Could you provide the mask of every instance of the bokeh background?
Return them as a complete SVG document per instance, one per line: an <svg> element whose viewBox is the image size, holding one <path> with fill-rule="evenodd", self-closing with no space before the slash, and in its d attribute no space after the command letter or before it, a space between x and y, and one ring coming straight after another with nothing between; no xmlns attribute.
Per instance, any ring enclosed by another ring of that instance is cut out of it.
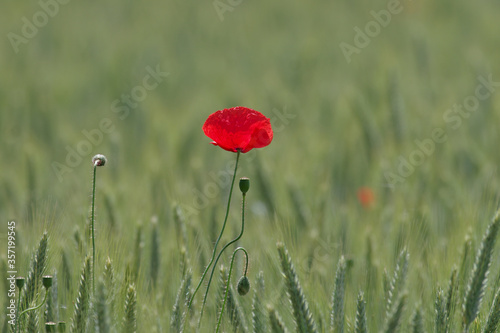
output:
<svg viewBox="0 0 500 333"><path fill-rule="evenodd" d="M464 239L471 231L480 235L497 204L499 183L500 85L455 129L443 118L448 109L475 94L479 76L500 82L498 23L500 3L492 0L468 1L400 0L400 11L348 60L342 52L341 42L355 46L356 28L364 30L378 12L387 9L391 1L264 1L260 0L180 1L30 1L3 0L1 13L0 84L0 213L1 219L18 221L20 251L30 250L45 228L54 233L52 266L59 266L59 248L74 246L75 229L85 236L90 200L92 155L105 154L109 163L98 171L97 193L98 229L103 258L109 254L126 262L132 255L126 245L134 241L136 225L143 225L146 234L152 219L158 221L163 239L162 283L178 283L178 275L166 273L178 264L172 208L176 203L185 210L193 261L200 260L200 251L208 253L223 216L229 186L226 171L236 156L211 145L200 128L208 115L220 109L241 105L256 109L271 118L276 133L272 145L243 155L237 176L247 176L253 181L249 197L249 227L242 243L255 251L254 270L267 269L279 276L274 242L283 239L298 262L309 262L318 274L306 286L320 304L327 304L333 270L341 252L355 259L363 256L368 235L382 267L391 266L404 243L414 252L414 268L424 265L430 278L414 277L421 285L447 278ZM448 140L438 144L401 182L389 187L388 173L397 174L401 161L418 149L415 140L430 139L435 128L442 128ZM128 108L122 97L141 90L145 77L155 70L163 72L160 83ZM369 187L374 193L375 203L366 209L356 197L360 187ZM318 248L326 254L323 261L311 254ZM74 251L74 268L77 273L81 260ZM235 221L228 233L238 234L238 225ZM215 192L207 193L207 185L216 183ZM107 133L100 128L103 121L111 128ZM94 133L94 144L84 135ZM236 222L239 213L235 207L232 214ZM18 259L28 264L29 254ZM170 296L175 295L176 288L167 289ZM353 278L353 291L359 287Z"/></svg>

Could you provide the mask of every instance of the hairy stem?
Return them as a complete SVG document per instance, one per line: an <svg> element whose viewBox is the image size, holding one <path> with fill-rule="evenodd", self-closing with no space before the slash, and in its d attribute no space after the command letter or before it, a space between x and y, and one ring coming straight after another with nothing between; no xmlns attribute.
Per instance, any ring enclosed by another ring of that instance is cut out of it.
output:
<svg viewBox="0 0 500 333"><path fill-rule="evenodd" d="M235 168L234 169L233 178L231 184L226 212L222 228L220 233L215 243L213 253L211 259L204 272L189 302L188 308L191 308L194 298L200 287L208 271L212 265L214 261L215 256L217 252L217 247L222 237L227 221L229 213L232 194L238 165L240 155L240 151L238 150L236 158ZM200 323L203 312L204 306L206 302L206 293L205 295L200 315ZM210 285L211 279L212 281L213 269L207 288L207 292L208 294L208 289Z"/></svg>

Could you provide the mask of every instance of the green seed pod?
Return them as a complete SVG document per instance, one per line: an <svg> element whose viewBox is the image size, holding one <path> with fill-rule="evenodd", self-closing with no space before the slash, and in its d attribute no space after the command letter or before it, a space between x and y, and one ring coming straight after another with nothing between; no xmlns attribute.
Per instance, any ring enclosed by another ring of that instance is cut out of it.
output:
<svg viewBox="0 0 500 333"><path fill-rule="evenodd" d="M106 157L105 156L101 154L96 154L92 159L92 164L95 166L104 166L107 161Z"/></svg>
<svg viewBox="0 0 500 333"><path fill-rule="evenodd" d="M52 285L53 281L53 277L51 276L43 276L42 280L43 284L43 286L47 289L49 289Z"/></svg>
<svg viewBox="0 0 500 333"><path fill-rule="evenodd" d="M239 185L240 189L243 194L246 194L248 191L250 186L250 182L249 178L245 177L241 178L240 177Z"/></svg>
<svg viewBox="0 0 500 333"><path fill-rule="evenodd" d="M16 286L21 290L23 287L25 283L25 278L23 277L16 277Z"/></svg>
<svg viewBox="0 0 500 333"><path fill-rule="evenodd" d="M237 289L239 295L242 296L246 295L250 289L250 284L249 280L247 276L242 276L238 282Z"/></svg>
<svg viewBox="0 0 500 333"><path fill-rule="evenodd" d="M59 321L58 324L58 332L63 333L65 333L66 329L66 322L62 321Z"/></svg>
<svg viewBox="0 0 500 333"><path fill-rule="evenodd" d="M46 322L45 325L46 331L47 333L52 332L56 333L56 323L52 322Z"/></svg>

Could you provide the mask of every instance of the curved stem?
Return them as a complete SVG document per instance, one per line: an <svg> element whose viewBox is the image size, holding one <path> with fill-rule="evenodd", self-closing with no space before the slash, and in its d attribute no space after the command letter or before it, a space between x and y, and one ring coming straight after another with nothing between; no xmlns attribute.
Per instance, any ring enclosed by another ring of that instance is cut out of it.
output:
<svg viewBox="0 0 500 333"><path fill-rule="evenodd" d="M220 258L222 254L225 250L227 248L231 245L236 242L242 237L244 230L244 217L245 205L246 193L242 193L242 225L240 234L234 239L225 245L222 249L217 257L213 266L207 287L204 297L203 305L205 305L210 285L211 280L212 280L215 269ZM248 262L247 261L247 266L245 270L245 274L246 274L246 270L248 266ZM201 315L200 320L199 324L201 321ZM203 312L203 307L202 310Z"/></svg>
<svg viewBox="0 0 500 333"><path fill-rule="evenodd" d="M20 326L20 320L22 315L28 312L39 309L45 302L47 298L48 294L48 289L46 289L45 293L44 298L41 303L37 306L30 308L26 309L20 313L17 319L18 320L17 322Z"/></svg>
<svg viewBox="0 0 500 333"><path fill-rule="evenodd" d="M220 326L222 320L222 316L224 311L228 293L230 286L230 282L232 271L234 261L236 253L240 250L244 252L246 259L246 263L244 276L248 275L247 274L248 264L248 254L246 250L242 247L238 247L233 253L230 266L228 277L226 285L226 289L224 298L223 302L218 321L216 332L219 332Z"/></svg>
<svg viewBox="0 0 500 333"><path fill-rule="evenodd" d="M95 293L95 236L94 231L95 209L95 201L96 173L97 165L98 164L94 163L93 170L93 182L91 211L91 221L92 243L93 252L92 259L92 283L93 293Z"/></svg>
<svg viewBox="0 0 500 333"><path fill-rule="evenodd" d="M230 206L233 189L240 155L240 151L238 149L237 153L235 166L229 194L228 202L225 216L222 228L220 233L215 243L213 252L212 257L203 274L193 294L189 303L188 308L191 308L194 298L200 287L206 275L214 260L216 254L218 243L219 243L225 229L229 213ZM203 305L200 316L200 323L203 312L203 308L205 304L206 299L205 297Z"/></svg>

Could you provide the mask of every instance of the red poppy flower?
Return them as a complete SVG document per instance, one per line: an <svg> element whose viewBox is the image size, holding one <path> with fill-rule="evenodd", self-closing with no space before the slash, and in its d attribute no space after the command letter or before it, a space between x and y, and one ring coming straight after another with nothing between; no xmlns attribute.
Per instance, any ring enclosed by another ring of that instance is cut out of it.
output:
<svg viewBox="0 0 500 333"><path fill-rule="evenodd" d="M358 199L363 207L365 208L369 208L374 204L375 198L374 194L371 188L367 187L363 187L358 190L357 195L358 195Z"/></svg>
<svg viewBox="0 0 500 333"><path fill-rule="evenodd" d="M249 108L243 107L234 107L232 108L220 110L210 115L203 126L203 130L206 135L213 140L212 144L219 146L223 149L233 152L241 151L243 154L254 148L261 148L270 144L273 138L273 132L271 127L270 120L259 112Z"/></svg>

